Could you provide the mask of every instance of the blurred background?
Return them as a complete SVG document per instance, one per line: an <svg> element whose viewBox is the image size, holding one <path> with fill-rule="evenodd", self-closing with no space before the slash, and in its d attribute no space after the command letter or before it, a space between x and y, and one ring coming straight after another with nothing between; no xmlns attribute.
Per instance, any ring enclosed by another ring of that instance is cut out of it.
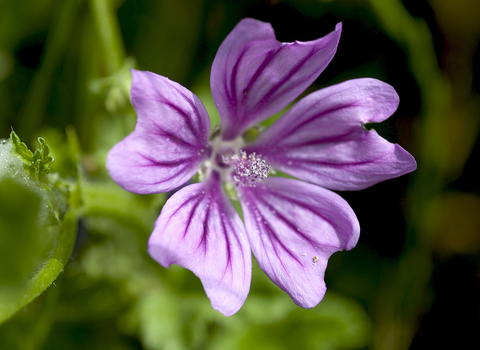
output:
<svg viewBox="0 0 480 350"><path fill-rule="evenodd" d="M480 116L480 2L476 0L206 0L0 0L0 138L8 139L12 128L31 149L38 147L36 137L44 137L56 159L50 168L70 185L71 226L70 245L56 274L28 297L0 325L0 349L263 349L480 349L480 147L478 140ZM105 155L112 146L133 130L136 116L129 102L130 68L148 70L168 77L196 93L216 120L209 84L210 67L220 43L243 17L251 17L272 23L279 41L312 40L328 34L339 21L344 23L338 51L331 64L304 95L326 86L359 77L373 77L393 85L400 97L400 107L390 119L373 127L389 141L398 143L417 158L418 171L359 192L341 192L358 216L361 227L361 239L355 250L333 254L326 272L327 296L315 309L300 309L254 265L251 292L242 310L228 319L212 309L199 281L191 272L175 266L167 270L159 266L146 254L146 242L166 198L165 194L144 196L130 194L112 183L105 169ZM17 231L12 225L0 227L0 253L8 251L15 259L0 259L0 270L11 269L11 264L42 253L46 262L63 244L67 229L60 228L56 234L35 237L45 245L39 254L29 235ZM0 208L3 222L19 222L19 230L28 230L21 213L30 197L14 187L0 185ZM19 198L18 215L11 209L12 198Z"/></svg>

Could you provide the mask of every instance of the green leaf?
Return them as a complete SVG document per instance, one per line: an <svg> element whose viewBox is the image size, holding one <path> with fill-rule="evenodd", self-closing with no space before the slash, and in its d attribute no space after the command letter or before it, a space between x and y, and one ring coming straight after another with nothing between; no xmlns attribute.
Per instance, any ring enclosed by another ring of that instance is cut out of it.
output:
<svg viewBox="0 0 480 350"><path fill-rule="evenodd" d="M20 159L28 166L32 164L34 157L33 159L33 154L26 145L25 143L20 141L20 139L16 133L12 130L10 137L12 144L12 154L16 156Z"/></svg>
<svg viewBox="0 0 480 350"><path fill-rule="evenodd" d="M76 219L72 211L68 211L59 225L51 226L41 225L38 217L42 207L47 205L46 201L41 199L37 193L28 188L18 184L9 178L0 183L0 235L0 323L9 318L16 312L34 299L50 286L63 269L69 258L73 248L76 236Z"/></svg>
<svg viewBox="0 0 480 350"><path fill-rule="evenodd" d="M12 130L10 136L12 144L12 148L11 150L12 154L23 161L25 165L25 169L30 176L35 180L43 180L45 176L50 173L50 165L53 163L54 159L50 154L50 148L42 137L37 138L41 147L32 153L28 148L25 143L21 142L17 134Z"/></svg>
<svg viewBox="0 0 480 350"><path fill-rule="evenodd" d="M9 179L0 182L0 230L0 295L12 292L18 288L30 274L34 272L36 262L34 256L40 248L40 243L38 238L39 234L37 226L37 221L40 205L40 197L33 192ZM0 300L0 309L2 308Z"/></svg>
<svg viewBox="0 0 480 350"><path fill-rule="evenodd" d="M101 183L85 182L81 187L83 204L82 209L82 214L86 217L94 217L103 216L108 217L120 223L126 227L134 228L143 236L148 237L152 230L153 223L158 215L158 208L164 204L165 198L165 194L160 194L152 196L141 196L124 191L119 187L112 183Z"/></svg>
<svg viewBox="0 0 480 350"><path fill-rule="evenodd" d="M22 307L27 304L48 288L62 271L69 259L73 249L75 241L77 228L77 221L72 211L69 211L65 216L61 224L50 228L52 230L58 235L58 240L52 255L48 260L33 277L28 283L23 295L19 299L18 306Z"/></svg>
<svg viewBox="0 0 480 350"><path fill-rule="evenodd" d="M50 153L50 147L46 144L44 139L41 137L37 138L41 146L41 148L36 150L34 154L35 160L35 168L38 174L49 174L50 170L49 166L53 163L54 159L53 157L49 155Z"/></svg>

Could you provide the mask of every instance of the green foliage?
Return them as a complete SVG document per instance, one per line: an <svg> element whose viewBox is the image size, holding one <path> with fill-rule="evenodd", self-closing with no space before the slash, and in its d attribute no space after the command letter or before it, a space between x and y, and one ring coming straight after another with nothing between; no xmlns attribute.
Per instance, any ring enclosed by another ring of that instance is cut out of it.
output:
<svg viewBox="0 0 480 350"><path fill-rule="evenodd" d="M25 163L25 169L27 172L33 179L42 181L46 175L50 173L50 165L53 163L54 159L50 154L50 148L42 137L38 137L38 141L41 147L33 152L27 147L25 143L20 141L20 139L14 131L12 130L10 137L12 144L12 154L16 156Z"/></svg>
<svg viewBox="0 0 480 350"><path fill-rule="evenodd" d="M238 340L239 349L286 349L357 349L365 347L368 343L370 332L370 321L363 307L351 300L328 292L323 301L313 310L304 310L293 306L287 316L276 321L267 310L261 311L266 301L259 300L254 310L256 317L251 320L259 325L250 329L243 338ZM287 307L285 305L270 305L276 310Z"/></svg>
<svg viewBox="0 0 480 350"><path fill-rule="evenodd" d="M45 201L34 191L16 183L12 180L6 179L0 183L0 190L2 194L0 201L0 256L0 323L12 316L15 312L30 302L45 290L53 282L63 269L71 253L76 233L76 219L72 212L68 213L58 225L52 226L46 225L39 222L40 205L46 205Z"/></svg>
<svg viewBox="0 0 480 350"><path fill-rule="evenodd" d="M92 92L93 93L98 95L102 93L105 95L105 105L107 110L112 113L130 108L130 95L131 75L130 70L136 66L136 61L132 58L127 58L124 64L119 71L110 76L94 80L90 82L89 87Z"/></svg>
<svg viewBox="0 0 480 350"><path fill-rule="evenodd" d="M365 347L370 336L370 320L363 306L352 300L329 292L320 305L312 310L299 309L288 297L274 286L255 263L252 291L243 308L234 316L227 318L212 309L200 283L192 273L175 265L166 271L152 261L145 252L146 238L138 235L133 227L128 228L114 220L104 217L90 217L84 224L90 235L90 245L79 252L73 264L68 265L62 279L58 285L62 290L59 301L57 320L48 339L46 349L59 349L71 337L81 337L69 348L76 349L87 348L91 349L114 348L131 348L131 339L139 339L144 349L179 349L277 349L306 348L331 349L359 349ZM103 334L111 341L110 345L99 334Z"/></svg>
<svg viewBox="0 0 480 350"><path fill-rule="evenodd" d="M69 201L71 189L76 188L75 184L66 182L55 173L50 175L50 166L54 160L50 153L50 148L42 138L38 138L41 148L32 153L12 130L11 137L11 153L14 157L9 158L3 151L2 160L10 170L5 172L0 182L0 243L0 323L11 317L17 311L29 303L50 286L64 268L72 251L76 236L77 222ZM24 169L15 169L15 163L17 158L23 162Z"/></svg>
<svg viewBox="0 0 480 350"><path fill-rule="evenodd" d="M27 147L25 143L21 141L17 134L12 129L11 136L11 154L23 162L25 171L30 178L30 182L33 187L37 187L46 191L44 195L49 211L49 224L53 225L60 223L70 206L68 200L71 185L61 178L56 174L49 175L51 171L50 167L55 159L50 154L50 147L41 136L37 139L41 147L33 152Z"/></svg>

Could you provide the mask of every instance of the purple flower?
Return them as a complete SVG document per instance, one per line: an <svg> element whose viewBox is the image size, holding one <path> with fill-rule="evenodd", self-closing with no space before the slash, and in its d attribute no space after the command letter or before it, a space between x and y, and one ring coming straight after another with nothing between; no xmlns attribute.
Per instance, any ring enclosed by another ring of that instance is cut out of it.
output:
<svg viewBox="0 0 480 350"><path fill-rule="evenodd" d="M237 313L247 297L251 279L251 248L262 270L301 307L310 308L321 302L326 290L324 275L328 258L336 251L354 248L359 238L359 223L350 206L338 195L330 190L359 190L412 171L417 167L414 158L398 145L389 143L372 130L366 130L363 124L383 121L393 114L398 105L398 97L393 87L374 79L351 80L313 93L298 102L273 125L248 145L242 137L244 131L280 111L301 94L324 70L335 54L341 33L341 23L325 37L309 42L279 43L270 24L245 18L237 25L220 46L212 66L211 87L213 98L221 118L221 131L209 138L210 120L205 108L197 96L177 83L153 73L133 70L131 98L138 116L135 130L111 150L107 158L107 167L112 178L124 189L141 194L167 192L181 186L200 170L204 181L183 187L167 201L155 225L148 247L150 255L164 267L177 264L191 270L200 278L213 307L227 316ZM234 188L241 204L244 218L243 222L224 191L224 186ZM273 176L274 169L294 176L301 180Z"/></svg>

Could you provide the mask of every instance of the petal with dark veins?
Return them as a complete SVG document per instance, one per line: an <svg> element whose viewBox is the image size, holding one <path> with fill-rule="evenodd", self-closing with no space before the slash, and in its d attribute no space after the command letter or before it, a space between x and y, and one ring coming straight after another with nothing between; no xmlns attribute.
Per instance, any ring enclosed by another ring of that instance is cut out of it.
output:
<svg viewBox="0 0 480 350"><path fill-rule="evenodd" d="M166 192L175 189L189 180L197 171L201 163L209 156L210 148L208 141L210 125L210 119L201 101L190 91L178 84L164 77L148 72L132 70L132 79L131 99L137 113L137 123L134 131L123 140L114 146L108 155L106 165L110 175L120 186L127 190L141 194Z"/></svg>
<svg viewBox="0 0 480 350"><path fill-rule="evenodd" d="M399 145L391 143L379 136L375 130L365 130L364 123L379 123L391 116L396 110L399 100L395 90L389 85L378 80L365 78L349 81L314 92L297 103L251 144L245 147L244 151L259 153L276 169L303 180L334 190L361 190L382 181L403 175L416 169L415 159Z"/></svg>
<svg viewBox="0 0 480 350"><path fill-rule="evenodd" d="M335 252L345 249L352 249L359 239L359 223L352 209L341 197L330 191L315 185L296 180L270 176L255 187L243 187L239 188L246 229L253 252L260 266L273 282L290 295L296 304L305 308L314 307L321 301L326 291L324 276L328 258Z"/></svg>
<svg viewBox="0 0 480 350"><path fill-rule="evenodd" d="M222 190L219 175L214 171L209 178L204 182L187 186L176 193L168 200L155 224L154 230L149 240L148 249L151 256L164 267L168 267L172 264L180 265L190 270L199 277L210 300L213 308L228 316L232 315L240 309L248 294L250 286L252 269L250 248L243 224L235 209Z"/></svg>
<svg viewBox="0 0 480 350"><path fill-rule="evenodd" d="M331 61L336 51L341 31L341 23L337 24L335 31L322 38L316 40L305 42L282 43L276 40L274 31L270 24L248 18L243 20L234 28L221 45L213 62L211 74L211 86L214 102L220 114L222 127L222 135L225 140L231 140L238 136L247 128L256 124L280 111L302 93L321 73Z"/></svg>

